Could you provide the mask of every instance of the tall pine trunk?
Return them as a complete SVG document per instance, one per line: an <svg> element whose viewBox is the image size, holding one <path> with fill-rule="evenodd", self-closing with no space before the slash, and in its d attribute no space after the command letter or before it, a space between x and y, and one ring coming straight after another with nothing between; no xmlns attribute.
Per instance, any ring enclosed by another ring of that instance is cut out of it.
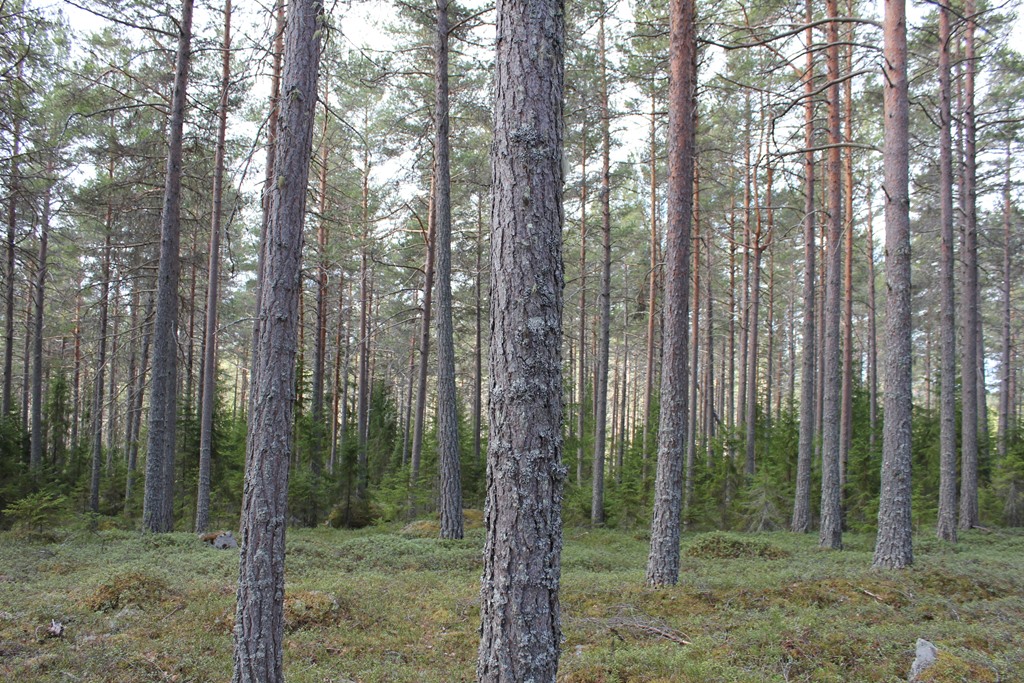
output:
<svg viewBox="0 0 1024 683"><path fill-rule="evenodd" d="M601 119L602 163L600 196L602 220L602 264L598 311L599 317L597 358L595 390L595 432L592 474L591 523L596 526L604 524L604 463L606 447L610 333L611 244L610 183L610 117L608 87L605 24L605 7L603 1L599 9L598 52L601 94Z"/></svg>
<svg viewBox="0 0 1024 683"><path fill-rule="evenodd" d="M811 529L811 507L810 503L811 473L814 450L815 431L817 334L815 328L816 306L815 298L816 254L816 232L814 184L815 180L814 155L814 63L811 48L813 41L812 18L812 0L806 0L806 22L808 26L805 32L806 66L803 74L805 95L804 112L805 117L804 156L804 264L800 418L796 487L791 527L793 532L806 533Z"/></svg>
<svg viewBox="0 0 1024 683"><path fill-rule="evenodd" d="M667 236L665 256L664 335L658 461L650 547L645 582L654 587L673 585L678 582L682 470L688 418L688 320L690 265L690 235L692 219L696 108L696 46L695 7L692 0L671 0L669 10L670 33L668 153L669 158Z"/></svg>
<svg viewBox="0 0 1024 683"><path fill-rule="evenodd" d="M456 396L451 275L451 181L450 177L448 79L448 0L436 0L435 77L436 92L435 111L435 152L434 169L436 194L435 209L438 311L437 316L438 373L438 390L437 429L440 484L440 537L448 539L461 539L463 535L462 497Z"/></svg>
<svg viewBox="0 0 1024 683"><path fill-rule="evenodd" d="M979 319L977 219L976 200L976 148L975 93L976 56L975 52L976 4L974 0L966 0L966 31L963 127L964 137L964 172L962 201L964 205L964 239L963 252L964 282L961 302L963 327L963 340L961 350L961 401L962 405L961 426L961 471L959 513L959 528L970 529L979 524L978 493L978 435L979 431L978 394L979 377L977 368Z"/></svg>
<svg viewBox="0 0 1024 683"><path fill-rule="evenodd" d="M909 205L909 112L905 0L886 0L884 22L884 141L883 164L886 200L886 267L887 293L884 430L881 497L879 503L878 532L873 562L875 567L897 569L912 565L911 472L912 355L911 280L911 255Z"/></svg>
<svg viewBox="0 0 1024 683"><path fill-rule="evenodd" d="M218 114L218 130L215 157L213 188L213 201L209 249L208 280L204 346L203 377L200 405L200 451L196 518L195 523L196 533L205 531L209 523L213 429L213 414L216 401L216 364L219 287L220 245L226 129L230 78L230 61L231 39L230 30L231 0L225 0L222 58L221 90Z"/></svg>
<svg viewBox="0 0 1024 683"><path fill-rule="evenodd" d="M152 373L143 521L144 528L151 532L167 532L173 530L173 488L176 435L177 381L177 334L180 263L180 224L183 129L190 55L193 0L183 0L169 126L169 145L162 211L160 252L153 340L153 369Z"/></svg>
<svg viewBox="0 0 1024 683"><path fill-rule="evenodd" d="M266 259L264 265L261 310L265 314L254 351L258 382L253 385L242 510L242 538L235 627L234 683L283 683L283 615L285 542L287 493L294 410L299 295L301 291L301 242L317 92L316 85L324 18L319 0L291 0L288 9L282 91L289 94L281 103L274 176L280 180L271 188Z"/></svg>
<svg viewBox="0 0 1024 683"><path fill-rule="evenodd" d="M486 535L481 595L481 631L476 678L481 683L555 683L561 634L558 594L562 540L561 499L565 470L561 463L562 380L561 371L563 267L561 257L562 208L562 121L564 14L558 0L499 0L497 7L497 51L495 61L494 142L492 146L491 337L489 356L490 408L485 519Z"/></svg>
<svg viewBox="0 0 1024 683"><path fill-rule="evenodd" d="M956 347L955 329L954 234L952 155L950 63L951 26L948 7L940 3L939 8L939 188L941 235L940 279L941 289L941 361L940 432L940 478L937 535L939 539L952 542L957 541L957 492L956 369L955 363Z"/></svg>
<svg viewBox="0 0 1024 683"><path fill-rule="evenodd" d="M826 33L826 57L829 85L827 89L829 146L826 164L826 184L828 211L826 254L827 267L825 284L822 419L822 489L819 543L824 548L838 549L842 546L840 418L841 414L840 317L842 209L840 107L838 25L837 0L827 0L828 23Z"/></svg>

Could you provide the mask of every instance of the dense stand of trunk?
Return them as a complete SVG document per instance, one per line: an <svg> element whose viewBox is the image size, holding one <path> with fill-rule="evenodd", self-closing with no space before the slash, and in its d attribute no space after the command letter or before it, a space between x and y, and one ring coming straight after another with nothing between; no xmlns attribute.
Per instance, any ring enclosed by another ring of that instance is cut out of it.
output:
<svg viewBox="0 0 1024 683"><path fill-rule="evenodd" d="M217 307L219 298L220 238L221 228L227 112L230 82L231 18L231 0L225 0L224 10L225 16L222 55L221 89L218 116L218 129L214 163L213 200L208 268L208 284L204 338L203 380L200 397L200 451L195 532L204 532L209 524L213 430L213 414L216 401L217 349L217 328L218 322Z"/></svg>
<svg viewBox="0 0 1024 683"><path fill-rule="evenodd" d="M884 22L884 140L883 167L886 196L886 274L887 286L884 433L883 439L882 488L879 504L878 531L873 563L875 567L898 569L912 564L911 473L912 354L910 206L909 191L909 111L905 0L886 0Z"/></svg>
<svg viewBox="0 0 1024 683"><path fill-rule="evenodd" d="M665 255L664 333L659 435L659 447L654 508L651 526L651 541L645 580L651 587L674 585L678 580L682 473L688 414L688 317L690 272L690 235L692 219L696 108L696 43L695 8L693 0L671 0L669 10L670 32L668 154L669 171L667 197L667 235Z"/></svg>
<svg viewBox="0 0 1024 683"><path fill-rule="evenodd" d="M143 517L143 527L150 532L167 532L173 530L173 489L177 407L177 324L179 304L181 180L183 131L192 29L193 0L183 0L168 134L169 143L161 222L161 237L153 341L153 358Z"/></svg>
<svg viewBox="0 0 1024 683"><path fill-rule="evenodd" d="M939 4L939 53L938 57L939 79L939 193L941 233L940 272L941 302L941 349L940 444L940 478L937 535L939 539L953 542L957 541L957 445L956 422L956 340L955 335L953 198L950 63L950 49L951 29L948 6Z"/></svg>
<svg viewBox="0 0 1024 683"><path fill-rule="evenodd" d="M482 624L476 676L479 683L555 683L561 637L559 600L561 533L561 497L566 469L561 465L562 389L561 370L563 270L561 255L562 207L562 119L564 19L561 3L554 0L499 0L497 7L497 50L495 60L494 142L492 146L491 339L489 355L490 409L485 519L486 535L480 607Z"/></svg>
<svg viewBox="0 0 1024 683"><path fill-rule="evenodd" d="M298 303L301 292L301 243L317 92L316 83L324 18L319 0L292 0L288 8L282 88L289 94L281 103L274 176L286 182L276 182L271 190L261 310L265 314L254 350L257 383L253 383L241 523L242 537L235 628L233 683L283 683L283 611L285 539L288 477L292 439L297 345Z"/></svg>
<svg viewBox="0 0 1024 683"><path fill-rule="evenodd" d="M447 539L462 539L463 532L462 496L455 377L455 359L451 281L451 243L452 237L450 159L449 149L448 26L448 0L436 0L435 77L436 91L435 114L435 150L434 169L436 196L435 209L438 313L437 311L438 381L437 436L438 441L440 536Z"/></svg>

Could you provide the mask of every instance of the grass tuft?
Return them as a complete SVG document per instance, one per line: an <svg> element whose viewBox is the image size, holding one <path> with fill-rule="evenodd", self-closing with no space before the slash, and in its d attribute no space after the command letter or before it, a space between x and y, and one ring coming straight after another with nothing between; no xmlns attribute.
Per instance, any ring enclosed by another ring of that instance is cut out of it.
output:
<svg viewBox="0 0 1024 683"><path fill-rule="evenodd" d="M735 535L718 532L712 532L698 537L689 547L686 552L687 556L704 559L730 559L751 558L775 560L789 557L790 553L778 547L763 541L752 539L742 538Z"/></svg>

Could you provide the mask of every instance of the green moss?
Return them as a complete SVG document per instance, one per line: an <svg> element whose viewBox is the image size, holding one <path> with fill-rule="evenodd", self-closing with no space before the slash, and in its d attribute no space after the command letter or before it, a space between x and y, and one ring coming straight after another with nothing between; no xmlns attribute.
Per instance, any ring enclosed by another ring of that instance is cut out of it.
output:
<svg viewBox="0 0 1024 683"><path fill-rule="evenodd" d="M780 533L755 535L723 534L745 553L725 560L684 553L679 585L659 591L643 587L647 542L629 532L581 527L566 529L561 594L564 638L560 682L823 681L870 683L905 680L918 636L932 640L946 656L931 680L1020 681L1024 649L1019 627L1024 619L1024 534L965 534L953 553L944 543L915 547L916 568L898 573L870 570L873 536L849 534L844 552L822 552L813 536ZM0 680L37 683L59 679L122 682L170 680L212 682L230 679L238 555L210 550L191 534L146 535L120 530L96 532L59 529L60 543L27 543L10 534L0 534ZM471 528L463 542L411 537L383 528L344 530L321 528L287 532L285 666L288 683L352 680L364 683L450 683L474 678L479 621L479 585L483 531ZM52 619L64 622L68 634L62 639L41 639L35 634ZM703 547L711 535L684 536L683 547Z"/></svg>

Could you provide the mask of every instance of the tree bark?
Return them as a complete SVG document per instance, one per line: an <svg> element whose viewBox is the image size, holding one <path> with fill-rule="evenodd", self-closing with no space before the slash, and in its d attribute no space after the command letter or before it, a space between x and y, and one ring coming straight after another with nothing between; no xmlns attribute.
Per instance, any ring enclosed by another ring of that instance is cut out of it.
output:
<svg viewBox="0 0 1024 683"><path fill-rule="evenodd" d="M905 0L886 0L884 20L884 141L883 164L885 188L887 295L884 428L881 496L879 504L878 532L873 562L874 567L897 569L912 565L911 472L912 355L911 280L911 255L909 205L909 112Z"/></svg>
<svg viewBox="0 0 1024 683"><path fill-rule="evenodd" d="M438 406L437 417L440 488L440 538L459 539L463 538L463 518L457 405L456 398L451 275L451 189L449 143L448 24L448 0L436 0L435 78L436 88L435 117L435 160L434 167L436 196L435 209L438 311L437 320L438 370Z"/></svg>
<svg viewBox="0 0 1024 683"><path fill-rule="evenodd" d="M153 358L143 517L143 527L149 532L167 532L173 530L173 490L175 445L176 441L178 288L180 271L180 223L183 129L190 55L193 0L183 0L169 126L169 143L161 226L161 238L156 307L153 337Z"/></svg>
<svg viewBox="0 0 1024 683"><path fill-rule="evenodd" d="M829 148L826 164L828 210L827 261L824 313L824 338L822 416L822 492L819 543L824 548L841 549L842 543L840 418L841 414L840 319L842 210L840 113L839 88L838 17L837 0L827 0L827 12L830 19L826 29L828 78L831 85L827 88Z"/></svg>
<svg viewBox="0 0 1024 683"><path fill-rule="evenodd" d="M673 585L678 582L681 493L683 461L688 419L688 320L690 265L690 234L692 219L696 100L696 46L695 7L692 0L671 0L669 8L670 32L668 154L669 158L667 236L665 256L664 335L658 463L651 533L651 543L646 572L646 584L653 587Z"/></svg>
<svg viewBox="0 0 1024 683"><path fill-rule="evenodd" d="M497 46L495 74L491 279L490 409L485 524L487 531L481 594L481 634L476 677L480 683L555 682L561 637L559 600L561 533L561 495L566 472L560 461L562 396L561 365L563 268L561 259L562 121L564 14L558 0L499 0L497 7Z"/></svg>
<svg viewBox="0 0 1024 683"><path fill-rule="evenodd" d="M301 249L314 113L317 101L317 79L324 18L320 0L292 0L288 7L281 106L274 175L277 180L271 190L261 311L265 313L254 352L259 382L253 385L242 511L242 535L235 632L233 683L280 683L284 680L282 663L284 631L283 614L285 537L288 473L292 440L298 317L297 305L301 290Z"/></svg>
<svg viewBox="0 0 1024 683"><path fill-rule="evenodd" d="M938 539L956 543L957 538L957 493L956 370L955 363L956 347L955 328L954 233L952 157L950 62L949 50L951 35L949 8L939 3L939 65L939 188L941 235L940 279L941 287L941 366L940 427L940 478L937 535Z"/></svg>

